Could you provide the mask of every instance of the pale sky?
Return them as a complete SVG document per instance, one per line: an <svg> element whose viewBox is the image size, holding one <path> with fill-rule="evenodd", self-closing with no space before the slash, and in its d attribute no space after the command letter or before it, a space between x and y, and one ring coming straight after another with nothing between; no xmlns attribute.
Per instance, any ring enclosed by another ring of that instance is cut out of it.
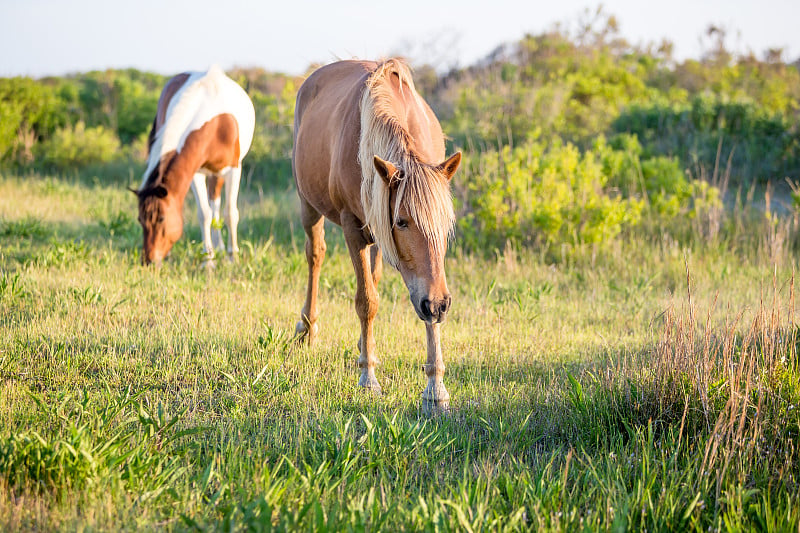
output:
<svg viewBox="0 0 800 533"><path fill-rule="evenodd" d="M227 69L236 66L257 66L272 71L300 74L312 63L326 63L339 58L376 58L402 53L416 62L429 62L441 69L455 65L466 66L481 58L501 44L550 29L556 23L574 24L586 8L595 9L600 4L581 0L406 0L391 3L375 0L279 1L231 0L0 0L0 76L28 75L36 77L99 69L132 67L169 74L187 70L202 70L214 62ZM634 43L658 42L665 38L674 42L676 58L698 57L703 49L700 38L710 23L727 28L729 47L738 52L754 51L759 58L767 48L784 48L784 60L795 61L800 55L800 0L677 0L654 2L643 0L605 0L604 11L617 17L622 36Z"/></svg>

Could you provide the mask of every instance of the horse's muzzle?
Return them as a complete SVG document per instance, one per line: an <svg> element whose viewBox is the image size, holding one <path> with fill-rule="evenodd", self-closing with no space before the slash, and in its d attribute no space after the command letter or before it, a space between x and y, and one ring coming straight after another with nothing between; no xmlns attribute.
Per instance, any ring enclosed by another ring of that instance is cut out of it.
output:
<svg viewBox="0 0 800 533"><path fill-rule="evenodd" d="M440 299L432 301L426 298L422 299L418 308L417 313L421 320L430 323L440 323L444 321L451 304L451 296L448 294Z"/></svg>
<svg viewBox="0 0 800 533"><path fill-rule="evenodd" d="M160 268L162 263L162 258L163 260L162 254L156 253L150 258L144 251L141 257L141 262L143 266L152 266L156 268Z"/></svg>

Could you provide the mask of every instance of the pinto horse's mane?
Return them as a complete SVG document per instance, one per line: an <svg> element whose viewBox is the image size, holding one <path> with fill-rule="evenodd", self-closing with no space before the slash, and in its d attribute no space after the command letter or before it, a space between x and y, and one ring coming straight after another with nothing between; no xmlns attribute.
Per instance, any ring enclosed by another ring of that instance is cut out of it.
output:
<svg viewBox="0 0 800 533"><path fill-rule="evenodd" d="M391 75L398 75L400 91L410 91L413 100L419 107L421 99L417 93L408 67L400 60L390 59L381 63L369 77L361 101L361 128L358 158L362 173L361 200L365 215L365 222L382 251L386 261L397 268L400 262L392 233L392 221L396 220L399 207L403 202L417 226L433 245L434 253L444 256L448 239L453 232L455 218L449 184L442 176L438 166L422 162L414 149L414 140L395 114L393 103L394 96L388 80ZM390 190L375 168L373 161L375 155L394 164L401 171L393 214L390 210Z"/></svg>
<svg viewBox="0 0 800 533"><path fill-rule="evenodd" d="M148 161L140 191L158 183L164 172L162 165L168 163L164 157L172 152L179 152L187 136L209 118L207 113L198 115L198 111L210 94L215 94L219 89L219 81L225 78L225 73L219 66L214 65L206 72L193 72L181 87L172 97L169 102L163 124L159 126L155 123L151 132L152 140L148 152ZM198 119L203 120L198 125Z"/></svg>

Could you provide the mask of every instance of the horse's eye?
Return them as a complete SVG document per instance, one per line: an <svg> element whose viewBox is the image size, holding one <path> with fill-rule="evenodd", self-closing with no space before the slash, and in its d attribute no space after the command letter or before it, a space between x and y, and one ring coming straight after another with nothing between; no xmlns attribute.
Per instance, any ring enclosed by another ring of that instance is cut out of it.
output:
<svg viewBox="0 0 800 533"><path fill-rule="evenodd" d="M407 229L408 227L408 222L407 220L399 217L396 223L396 227L400 229Z"/></svg>
<svg viewBox="0 0 800 533"><path fill-rule="evenodd" d="M157 222L158 223L160 224L164 222L165 218L166 217L160 216L162 217L158 217Z"/></svg>

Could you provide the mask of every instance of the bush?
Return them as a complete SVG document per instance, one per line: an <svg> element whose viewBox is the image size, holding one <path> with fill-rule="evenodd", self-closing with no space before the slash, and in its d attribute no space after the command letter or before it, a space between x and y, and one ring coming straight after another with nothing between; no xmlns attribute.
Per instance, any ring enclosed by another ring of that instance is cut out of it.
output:
<svg viewBox="0 0 800 533"><path fill-rule="evenodd" d="M102 126L88 127L81 121L73 127L58 128L54 135L39 145L37 151L38 159L42 164L60 169L72 169L95 163L108 163L120 155L120 141L116 135Z"/></svg>
<svg viewBox="0 0 800 533"><path fill-rule="evenodd" d="M696 174L710 176L714 168L727 166L729 158L732 177L735 182L747 185L753 182L775 181L800 174L800 131L785 116L770 112L765 106L747 101L727 101L717 96L697 95L688 104L668 106L659 104L633 107L620 114L611 127L613 131L635 134L643 143L648 153L680 156L683 167L697 169Z"/></svg>
<svg viewBox="0 0 800 533"><path fill-rule="evenodd" d="M546 148L544 143L533 141L513 150L509 147L479 153L467 160L465 182L468 188L457 191L460 206L459 232L468 248L485 250L503 247L506 241L542 247L547 251L578 248L588 245L595 249L611 242L624 230L638 226L643 216L657 220L681 216L691 219L710 208L720 206L719 191L705 182L687 180L676 159L661 156L642 159L642 148L635 136L619 136L610 145L601 136L592 149L582 152L573 145L555 140Z"/></svg>
<svg viewBox="0 0 800 533"><path fill-rule="evenodd" d="M17 77L13 78L0 78L0 149L0 160L17 160L26 164L31 158L31 151L37 140L53 131L57 125L63 124L65 118L59 107L59 102L55 92L52 88L29 78Z"/></svg>
<svg viewBox="0 0 800 533"><path fill-rule="evenodd" d="M701 199L707 203L708 208L722 206L718 189L700 180L688 180L676 157L656 156L643 159L643 150L636 135L623 134L615 137L607 145L603 137L596 141L594 148L600 155L605 173L609 176L609 186L616 188L627 197L634 197L645 200L650 215L669 218L685 215L693 217Z"/></svg>
<svg viewBox="0 0 800 533"><path fill-rule="evenodd" d="M460 219L459 227L467 245L476 248L500 246L508 239L524 244L542 245L549 247L560 245L602 244L615 238L623 228L637 223L644 205L640 200L609 194L605 189L608 179L601 162L593 152L581 153L574 145L555 142L548 150L540 142L530 142L513 150L506 146L499 151L487 151L468 160L468 190L464 191L462 208L467 213Z"/></svg>
<svg viewBox="0 0 800 533"><path fill-rule="evenodd" d="M249 152L244 161L248 174L252 172L260 184L283 189L292 182L291 165L291 158L293 139L294 108L296 87L292 80L286 80L279 92L273 93L266 93L251 91L250 95L253 102L257 118L253 141Z"/></svg>

